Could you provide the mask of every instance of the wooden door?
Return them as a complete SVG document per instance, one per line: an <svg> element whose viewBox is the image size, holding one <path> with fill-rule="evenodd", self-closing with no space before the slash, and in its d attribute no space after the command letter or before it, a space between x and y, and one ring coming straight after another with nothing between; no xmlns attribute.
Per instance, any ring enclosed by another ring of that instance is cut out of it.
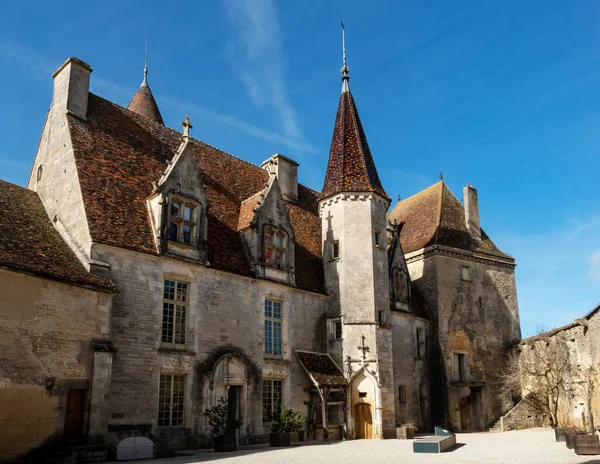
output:
<svg viewBox="0 0 600 464"><path fill-rule="evenodd" d="M64 438L67 440L80 440L83 436L85 407L86 390L68 390L65 413Z"/></svg>
<svg viewBox="0 0 600 464"><path fill-rule="evenodd" d="M370 405L366 403L360 403L355 406L354 416L355 420L355 439L372 439L372 414Z"/></svg>

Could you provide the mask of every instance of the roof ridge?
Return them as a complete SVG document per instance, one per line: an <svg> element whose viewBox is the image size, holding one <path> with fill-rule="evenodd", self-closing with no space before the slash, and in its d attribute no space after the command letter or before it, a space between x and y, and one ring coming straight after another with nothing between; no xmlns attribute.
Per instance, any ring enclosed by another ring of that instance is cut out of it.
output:
<svg viewBox="0 0 600 464"><path fill-rule="evenodd" d="M438 241L440 228L441 228L442 213L443 209L443 199L444 187L445 183L442 181L440 181L441 186L439 195L438 212L436 230L432 238L436 242Z"/></svg>
<svg viewBox="0 0 600 464"><path fill-rule="evenodd" d="M101 99L118 108L129 112L137 117L144 118L144 121L149 121L155 125L162 129L167 129L180 135L182 135L177 130L164 124L161 124L157 122L147 118L131 110L107 99L99 95L89 92L91 94L100 99ZM189 139L192 141L197 142L213 149L217 150L222 153L242 162L248 165L264 171L260 166L253 163L249 161L239 157L216 146L210 144L206 142L190 136ZM321 193L303 184L299 184L309 189L318 194Z"/></svg>
<svg viewBox="0 0 600 464"><path fill-rule="evenodd" d="M431 189L435 187L439 184L439 181L437 182L422 190L421 190L414 194L406 198L399 201L396 205L396 206L406 201L407 201L411 200L427 191L427 190Z"/></svg>

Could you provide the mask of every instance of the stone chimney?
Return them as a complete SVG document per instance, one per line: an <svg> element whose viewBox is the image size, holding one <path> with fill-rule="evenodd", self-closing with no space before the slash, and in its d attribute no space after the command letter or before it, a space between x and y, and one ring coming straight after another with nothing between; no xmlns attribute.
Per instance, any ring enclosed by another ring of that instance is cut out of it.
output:
<svg viewBox="0 0 600 464"><path fill-rule="evenodd" d="M87 115L90 75L92 71L91 67L86 63L76 58L72 57L66 60L53 74L54 82L54 89L52 105L55 109L68 113L85 120Z"/></svg>
<svg viewBox="0 0 600 464"><path fill-rule="evenodd" d="M469 231L472 237L477 240L481 240L480 218L478 204L478 195L477 191L472 184L467 183L467 185L463 188L464 204L466 224Z"/></svg>
<svg viewBox="0 0 600 464"><path fill-rule="evenodd" d="M277 152L259 166L266 170L272 175L276 176L285 201L292 203L297 203L298 197L298 166L300 165L293 160L278 153Z"/></svg>

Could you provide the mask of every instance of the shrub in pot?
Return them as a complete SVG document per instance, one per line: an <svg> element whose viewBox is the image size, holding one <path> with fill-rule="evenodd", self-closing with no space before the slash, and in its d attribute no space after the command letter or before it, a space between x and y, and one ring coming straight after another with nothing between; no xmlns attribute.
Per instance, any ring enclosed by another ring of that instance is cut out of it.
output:
<svg viewBox="0 0 600 464"><path fill-rule="evenodd" d="M300 413L284 405L280 405L271 415L272 422L270 438L270 445L274 447L286 446L290 446L290 433L298 432L303 425L304 421Z"/></svg>
<svg viewBox="0 0 600 464"><path fill-rule="evenodd" d="M410 421L396 428L397 435L397 439L414 439L415 432L418 428L414 421Z"/></svg>
<svg viewBox="0 0 600 464"><path fill-rule="evenodd" d="M237 447L236 442L235 431L241 427L244 421L233 418L234 409L230 407L226 398L222 397L218 401L216 405L209 409L205 410L204 414L208 419L209 424L212 430L212 434L214 438L214 451L219 452L236 451Z"/></svg>

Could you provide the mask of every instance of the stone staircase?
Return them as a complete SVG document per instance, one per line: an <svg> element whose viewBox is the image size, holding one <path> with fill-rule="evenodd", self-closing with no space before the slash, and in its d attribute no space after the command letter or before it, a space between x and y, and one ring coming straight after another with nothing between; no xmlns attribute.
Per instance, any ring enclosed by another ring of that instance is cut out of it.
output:
<svg viewBox="0 0 600 464"><path fill-rule="evenodd" d="M501 417L490 427L489 432L502 432L510 430L514 430L544 426L544 416L537 411L525 398L520 401L509 411L505 415Z"/></svg>

